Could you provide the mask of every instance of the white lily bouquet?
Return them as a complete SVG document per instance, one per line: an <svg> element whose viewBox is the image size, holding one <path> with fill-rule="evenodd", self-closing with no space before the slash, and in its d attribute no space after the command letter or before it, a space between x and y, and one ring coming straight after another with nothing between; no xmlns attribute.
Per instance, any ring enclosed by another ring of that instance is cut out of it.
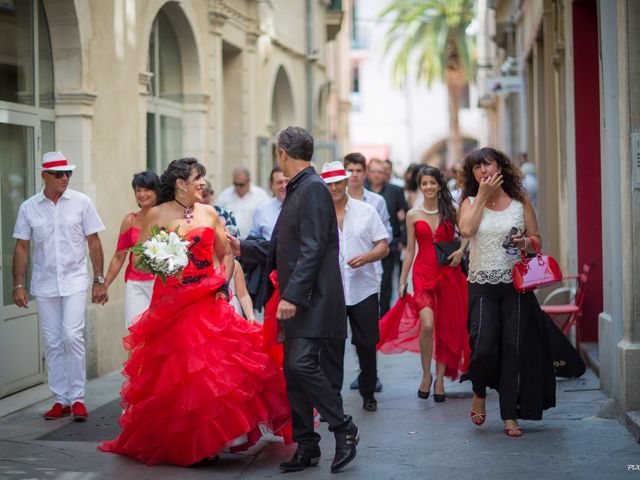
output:
<svg viewBox="0 0 640 480"><path fill-rule="evenodd" d="M131 248L133 252L138 258L136 267L157 275L164 283L169 275L180 278L183 269L188 265L188 247L190 242L179 235L178 228L170 231L166 229L155 226L151 230L151 234L148 240Z"/></svg>

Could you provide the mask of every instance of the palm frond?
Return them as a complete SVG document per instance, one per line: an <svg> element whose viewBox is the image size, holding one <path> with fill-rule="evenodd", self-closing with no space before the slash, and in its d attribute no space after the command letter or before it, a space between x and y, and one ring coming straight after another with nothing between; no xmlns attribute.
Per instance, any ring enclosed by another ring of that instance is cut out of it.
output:
<svg viewBox="0 0 640 480"><path fill-rule="evenodd" d="M468 80L473 81L473 45L465 34L465 30L474 17L474 9L473 0L393 0L379 13L379 17L391 22L385 36L384 55L393 54L393 78L402 83L409 73L415 74L417 80L430 84L437 78L444 79L448 66L456 62L463 69Z"/></svg>

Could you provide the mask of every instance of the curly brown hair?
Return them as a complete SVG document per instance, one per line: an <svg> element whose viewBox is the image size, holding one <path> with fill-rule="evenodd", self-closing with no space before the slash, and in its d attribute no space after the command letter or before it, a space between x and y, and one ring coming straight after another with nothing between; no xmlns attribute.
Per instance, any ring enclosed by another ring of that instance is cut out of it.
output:
<svg viewBox="0 0 640 480"><path fill-rule="evenodd" d="M481 164L489 164L493 159L500 168L503 179L502 188L509 197L524 203L526 199L526 194L522 182L522 176L519 170L505 153L490 147L485 147L473 151L464 159L462 172L463 188L460 203L462 203L467 197L476 196L479 188L479 184L475 179L473 172L475 166Z"/></svg>

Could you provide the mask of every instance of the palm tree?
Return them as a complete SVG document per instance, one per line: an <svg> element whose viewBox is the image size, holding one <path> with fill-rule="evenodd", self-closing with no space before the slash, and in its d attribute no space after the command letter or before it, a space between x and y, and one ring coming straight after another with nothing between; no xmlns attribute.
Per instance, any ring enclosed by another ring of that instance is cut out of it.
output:
<svg viewBox="0 0 640 480"><path fill-rule="evenodd" d="M393 71L394 79L401 85L410 73L416 75L417 82L425 82L429 87L435 78L443 80L447 87L449 120L449 138L447 142L447 164L450 165L462 158L463 143L460 132L458 116L461 91L467 83L473 81L474 70L471 58L473 46L472 39L465 33L474 17L474 9L473 0L393 0L379 15L381 19L390 21L391 25L386 35L385 55L394 52Z"/></svg>

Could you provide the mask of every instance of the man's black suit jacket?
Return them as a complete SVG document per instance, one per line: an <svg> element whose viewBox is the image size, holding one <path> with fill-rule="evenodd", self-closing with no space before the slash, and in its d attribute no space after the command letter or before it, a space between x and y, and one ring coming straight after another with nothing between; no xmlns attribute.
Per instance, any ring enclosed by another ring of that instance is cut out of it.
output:
<svg viewBox="0 0 640 480"><path fill-rule="evenodd" d="M336 214L331 196L325 184L312 167L308 167L291 179L287 187L287 194L270 241L241 241L241 263L249 268L266 261L266 273L277 269L281 297L297 306L295 317L285 320L285 330L287 338L346 338L347 328L346 310L339 261L339 241ZM269 297L273 291L267 278Z"/></svg>

